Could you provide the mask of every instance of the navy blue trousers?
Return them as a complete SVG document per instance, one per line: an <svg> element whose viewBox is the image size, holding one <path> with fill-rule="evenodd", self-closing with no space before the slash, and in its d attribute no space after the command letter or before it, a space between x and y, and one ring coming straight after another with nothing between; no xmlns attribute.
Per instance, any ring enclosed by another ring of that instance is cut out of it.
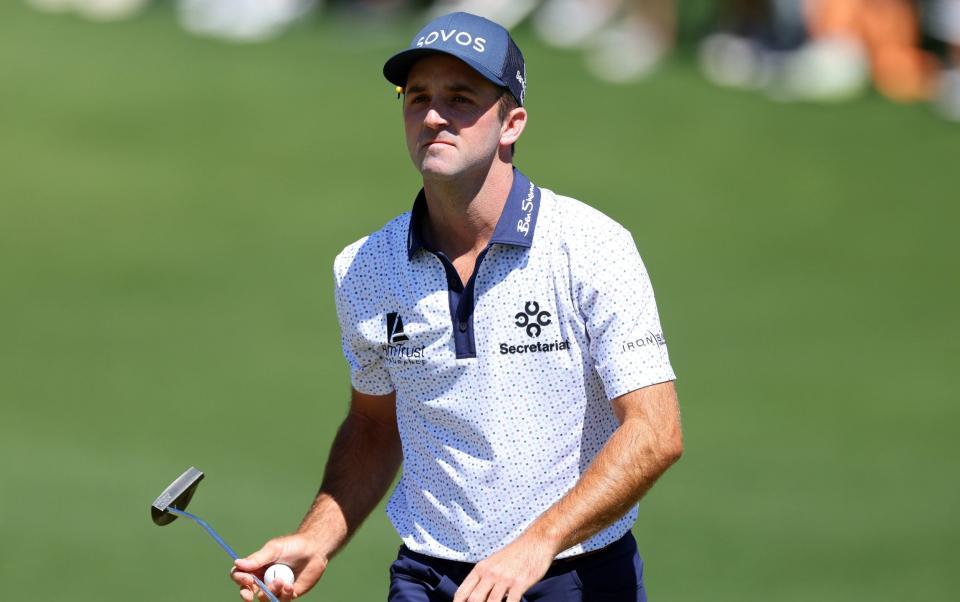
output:
<svg viewBox="0 0 960 602"><path fill-rule="evenodd" d="M569 559L556 560L543 579L528 590L522 599L526 602L647 602L643 581L643 567L633 535L629 531L624 537L599 551ZM397 560L390 567L391 581L388 602L450 602L460 584L473 568L474 564L440 559L410 551L405 546L400 549Z"/></svg>

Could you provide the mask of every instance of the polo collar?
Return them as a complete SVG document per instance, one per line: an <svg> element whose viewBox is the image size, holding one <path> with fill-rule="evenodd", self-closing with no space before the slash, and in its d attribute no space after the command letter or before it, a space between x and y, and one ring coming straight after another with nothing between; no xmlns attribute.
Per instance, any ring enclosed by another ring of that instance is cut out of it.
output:
<svg viewBox="0 0 960 602"><path fill-rule="evenodd" d="M540 204L541 190L514 166L513 170L514 180L506 202L489 244L502 244L529 248L532 244ZM407 242L408 258L412 259L416 252L422 248L427 248L421 236L421 226L427 215L427 206L424 189L421 189L416 198L411 213Z"/></svg>

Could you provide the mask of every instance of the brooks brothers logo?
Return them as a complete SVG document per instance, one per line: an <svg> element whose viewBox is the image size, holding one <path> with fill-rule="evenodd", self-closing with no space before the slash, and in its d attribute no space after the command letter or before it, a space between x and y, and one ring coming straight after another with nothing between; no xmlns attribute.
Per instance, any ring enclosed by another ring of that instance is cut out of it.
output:
<svg viewBox="0 0 960 602"><path fill-rule="evenodd" d="M539 338L542 333L543 328L552 324L551 313L545 310L541 310L538 302L534 301L525 302L523 311L516 314L514 323L516 327L523 328L529 338ZM499 347L501 354L512 354L563 351L568 350L570 346L569 340L565 340L548 343L537 342L532 344L512 345L501 343Z"/></svg>
<svg viewBox="0 0 960 602"><path fill-rule="evenodd" d="M517 231L526 237L529 231L532 218L532 212L534 205L534 198L535 188L533 183L530 183L529 191L527 196L523 202L521 208L526 214L518 222L517 227Z"/></svg>
<svg viewBox="0 0 960 602"><path fill-rule="evenodd" d="M485 38L479 37L466 31L450 30L442 29L438 31L433 31L419 38L416 43L417 47L429 46L435 43L439 40L443 42L447 42L452 38L459 45L466 47L471 47L479 53L485 52L485 45L487 41Z"/></svg>
<svg viewBox="0 0 960 602"><path fill-rule="evenodd" d="M641 336L634 340L626 342L622 346L622 352L634 351L646 347L654 346L658 347L666 345L665 339L662 333L654 333L651 331L647 331L645 335Z"/></svg>
<svg viewBox="0 0 960 602"><path fill-rule="evenodd" d="M391 312L386 315L387 343L381 346L386 356L387 360L396 363L424 363L424 346L409 346L402 344L409 341L409 337L405 333L402 319L398 312Z"/></svg>

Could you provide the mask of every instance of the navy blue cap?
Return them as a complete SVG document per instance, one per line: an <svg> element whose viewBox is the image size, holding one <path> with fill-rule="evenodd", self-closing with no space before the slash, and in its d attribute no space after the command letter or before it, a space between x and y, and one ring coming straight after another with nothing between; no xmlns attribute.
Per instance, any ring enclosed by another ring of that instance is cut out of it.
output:
<svg viewBox="0 0 960 602"><path fill-rule="evenodd" d="M409 70L416 61L430 54L448 54L461 60L497 86L508 88L519 104L523 106L526 87L526 74L523 56L507 30L493 21L466 12L456 12L439 17L428 24L414 37L409 48L391 57L384 65L383 72L387 80L398 86L405 86Z"/></svg>

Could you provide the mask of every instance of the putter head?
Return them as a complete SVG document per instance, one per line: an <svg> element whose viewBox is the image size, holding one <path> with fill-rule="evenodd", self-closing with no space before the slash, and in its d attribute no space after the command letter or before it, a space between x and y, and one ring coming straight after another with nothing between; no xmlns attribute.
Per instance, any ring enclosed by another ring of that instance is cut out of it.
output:
<svg viewBox="0 0 960 602"><path fill-rule="evenodd" d="M163 526L172 522L178 517L174 514L167 511L171 507L180 510L185 510L200 482L204 477L203 473L194 467L190 467L166 488L151 505L151 516L154 523L159 526Z"/></svg>

